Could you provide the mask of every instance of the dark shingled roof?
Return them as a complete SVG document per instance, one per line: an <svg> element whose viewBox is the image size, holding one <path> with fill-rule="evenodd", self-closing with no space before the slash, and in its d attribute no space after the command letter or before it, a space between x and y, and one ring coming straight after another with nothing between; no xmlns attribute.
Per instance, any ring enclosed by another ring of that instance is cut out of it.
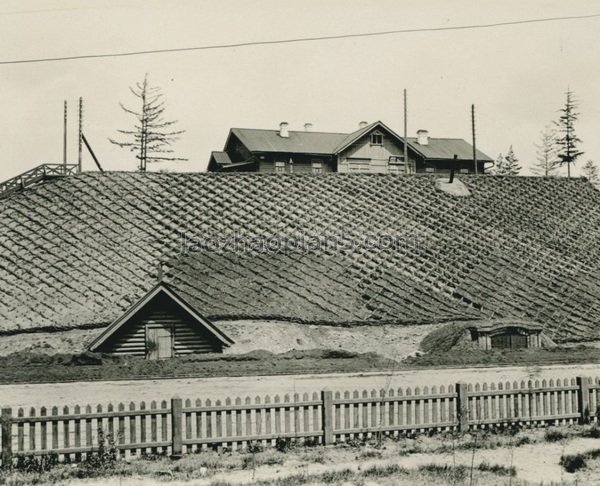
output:
<svg viewBox="0 0 600 486"><path fill-rule="evenodd" d="M270 317L310 322L413 323L482 318L517 318L542 323L550 336L569 340L597 338L600 315L600 192L582 179L478 176L460 177L472 195L460 198L435 189L436 176L377 174L287 175L243 173L233 174L85 173L42 184L1 201L0 207L0 330L13 332L18 329L109 324L155 284L158 259L168 260L166 280L208 318ZM345 244L318 252L252 253L231 247L222 253L212 251L180 253L182 231L193 244L201 237L209 241L225 236L269 239L304 234L334 237ZM397 248L372 246L380 234L401 236ZM371 238L367 244L349 245L349 240L364 241L365 234Z"/></svg>
<svg viewBox="0 0 600 486"><path fill-rule="evenodd" d="M252 152L274 152L297 153L326 154L333 154L335 149L340 142L346 138L347 134L318 132L294 131L289 131L289 137L281 137L278 130L252 129L234 128L230 131Z"/></svg>
<svg viewBox="0 0 600 486"><path fill-rule="evenodd" d="M211 153L211 157L213 157L216 163L221 164L219 165L231 164L231 160L229 156L226 152L216 151L212 151Z"/></svg>

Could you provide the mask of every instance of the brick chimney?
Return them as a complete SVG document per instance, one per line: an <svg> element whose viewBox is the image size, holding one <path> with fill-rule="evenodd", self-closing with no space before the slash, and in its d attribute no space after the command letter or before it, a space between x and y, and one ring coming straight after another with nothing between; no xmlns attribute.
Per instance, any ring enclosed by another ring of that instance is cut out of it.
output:
<svg viewBox="0 0 600 486"><path fill-rule="evenodd" d="M428 145L429 138L428 134L428 130L421 129L417 131L417 143L420 145L424 145L424 146Z"/></svg>
<svg viewBox="0 0 600 486"><path fill-rule="evenodd" d="M363 128L367 126L367 121L363 121L359 122L359 128Z"/></svg>
<svg viewBox="0 0 600 486"><path fill-rule="evenodd" d="M307 132L312 131L313 125L312 123L308 122L304 124L304 130Z"/></svg>
<svg viewBox="0 0 600 486"><path fill-rule="evenodd" d="M288 127L288 123L286 122L281 122L279 126L280 127L279 132L279 136L281 136L283 138L288 138L289 136Z"/></svg>

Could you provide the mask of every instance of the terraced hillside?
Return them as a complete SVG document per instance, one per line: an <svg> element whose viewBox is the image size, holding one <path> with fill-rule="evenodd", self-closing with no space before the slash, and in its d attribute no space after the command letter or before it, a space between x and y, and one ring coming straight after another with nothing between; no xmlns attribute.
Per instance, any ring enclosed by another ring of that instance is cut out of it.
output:
<svg viewBox="0 0 600 486"><path fill-rule="evenodd" d="M541 321L556 340L597 339L600 314L600 192L583 180L480 176L461 178L472 195L461 198L436 189L435 176L415 175L340 174L320 175L86 173L42 185L0 201L0 328L6 332L29 328L102 325L111 321L155 283L159 260L168 261L166 278L210 318L277 318L308 322L349 323L422 323L486 317L517 317Z"/></svg>

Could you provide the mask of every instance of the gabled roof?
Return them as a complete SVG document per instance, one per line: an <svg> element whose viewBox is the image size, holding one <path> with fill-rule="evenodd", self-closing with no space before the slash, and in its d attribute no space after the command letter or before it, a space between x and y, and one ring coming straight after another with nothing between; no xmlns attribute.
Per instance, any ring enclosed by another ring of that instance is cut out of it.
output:
<svg viewBox="0 0 600 486"><path fill-rule="evenodd" d="M340 143L335 149L335 153L337 154L341 152L345 149L368 133L375 128L378 127L386 131L399 141L401 143L403 143L403 139L384 124L380 121L376 121L361 128L347 135Z"/></svg>
<svg viewBox="0 0 600 486"><path fill-rule="evenodd" d="M330 155L334 153L334 149L348 134L337 133L294 131L289 131L289 137L285 138L280 136L278 130L232 128L230 133L236 136L246 147L250 152L272 152L295 153L305 153L323 155Z"/></svg>
<svg viewBox="0 0 600 486"><path fill-rule="evenodd" d="M280 137L278 130L231 128L226 147L232 134L236 136L246 147L251 152L302 153L328 155L337 155L375 128L379 128L387 132L402 145L404 139L381 121L376 121L349 134L339 133L295 131L289 131L289 137ZM409 149L428 159L453 159L455 154L459 160L472 160L472 146L463 139L439 138L429 138L429 145L419 145L416 138L409 138ZM477 149L478 161L492 161L492 159ZM225 152L212 152L213 156Z"/></svg>
<svg viewBox="0 0 600 486"><path fill-rule="evenodd" d="M271 317L305 322L406 324L466 319L515 318L543 323L549 336L570 340L600 338L600 191L583 179L486 176L459 176L471 195L460 198L436 189L437 175L354 174L160 173L89 172L51 181L1 200L0 211L0 331L12 333L28 329L109 325L155 286L157 262L169 260L169 267L183 271L179 274L166 268L169 285L179 296L211 320L251 317ZM277 241L301 235L329 237L341 244L316 251L266 252L237 249L234 242ZM372 245L379 236L400 235L398 247ZM199 242L216 243L224 239L230 247L196 251Z"/></svg>
<svg viewBox="0 0 600 486"><path fill-rule="evenodd" d="M192 324L206 331L225 346L233 345L233 340L208 320L201 315L190 305L181 298L176 292L163 282L161 282L154 287L104 330L89 346L89 351L95 351L113 335L124 326L140 311L149 304L160 294L166 295L169 298L180 308L192 317Z"/></svg>
<svg viewBox="0 0 600 486"><path fill-rule="evenodd" d="M409 137L408 139L410 147L425 158L430 159L453 159L456 154L458 160L472 160L473 156L473 147L463 139L441 138L428 138L428 145L422 145L418 143L417 138ZM477 149L477 160L484 162L492 162L491 158Z"/></svg>
<svg viewBox="0 0 600 486"><path fill-rule="evenodd" d="M227 152L217 151L212 151L211 154L211 159L214 159L215 162L220 165L227 165L232 163L232 162Z"/></svg>

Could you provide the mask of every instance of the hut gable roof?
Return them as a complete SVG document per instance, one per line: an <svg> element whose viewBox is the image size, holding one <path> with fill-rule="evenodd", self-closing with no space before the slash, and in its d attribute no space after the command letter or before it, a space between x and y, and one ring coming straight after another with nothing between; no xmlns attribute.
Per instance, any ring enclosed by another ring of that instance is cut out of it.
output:
<svg viewBox="0 0 600 486"><path fill-rule="evenodd" d="M232 345L234 341L212 323L201 315L172 289L166 284L161 282L153 288L104 330L89 346L90 351L95 351L101 347L108 339L129 322L141 311L147 306L151 304L159 295L164 295L190 316L192 325L200 328L206 331L214 338L225 346Z"/></svg>
<svg viewBox="0 0 600 486"><path fill-rule="evenodd" d="M157 262L169 260L166 277L179 296L210 319L262 316L310 322L413 323L471 319L512 317L544 323L550 336L574 339L597 338L600 308L600 192L583 179L484 176L460 178L471 194L461 198L436 189L436 176L421 175L365 174L304 175L239 173L235 174L106 173L84 173L48 182L0 201L0 331L9 332L35 328L61 328L109 325L155 286ZM306 251L249 251L247 247L235 248L234 242L279 241L304 235L324 237L339 244ZM217 243L224 237L229 246L193 252L199 242ZM389 246L388 236L395 236L395 246Z"/></svg>

